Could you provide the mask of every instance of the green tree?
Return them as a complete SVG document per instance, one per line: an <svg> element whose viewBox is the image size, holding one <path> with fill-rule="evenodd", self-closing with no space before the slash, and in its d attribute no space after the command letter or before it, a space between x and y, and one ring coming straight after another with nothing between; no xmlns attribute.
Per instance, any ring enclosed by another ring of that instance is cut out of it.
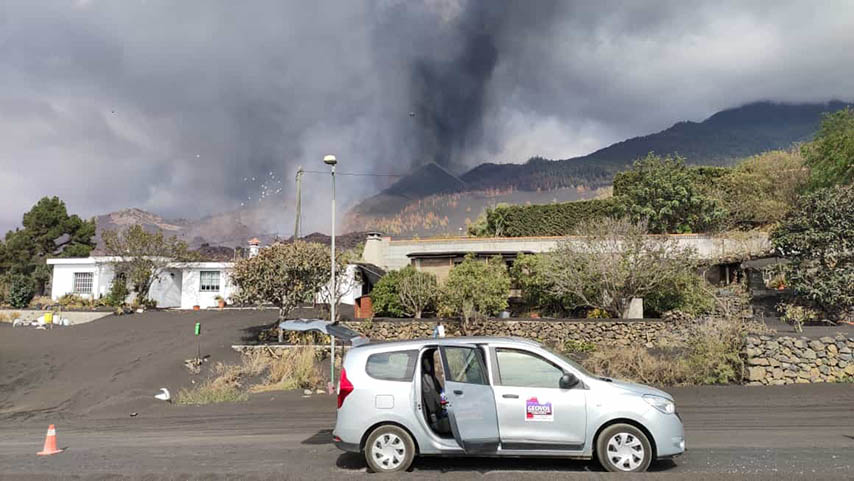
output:
<svg viewBox="0 0 854 481"><path fill-rule="evenodd" d="M774 223L780 221L796 203L807 182L810 173L799 150L790 151L769 151L743 160L708 187L709 192L713 192L727 212L727 228L753 228Z"/></svg>
<svg viewBox="0 0 854 481"><path fill-rule="evenodd" d="M330 265L330 256L328 248L320 244L301 241L295 241L290 243L278 243L263 249L255 257L237 260L231 274L232 281L240 289L235 297L237 301L255 304L271 304L279 308L279 319L284 320L300 303L311 299L329 281Z"/></svg>
<svg viewBox="0 0 854 481"><path fill-rule="evenodd" d="M134 225L122 231L105 231L102 236L105 253L115 259L113 265L116 276L123 276L140 302L147 301L150 289L153 283L158 280L163 272L173 262L189 262L197 259L196 254L190 251L186 243L173 236L166 237L161 231L151 232L146 231L141 225Z"/></svg>
<svg viewBox="0 0 854 481"><path fill-rule="evenodd" d="M393 270L387 272L374 286L370 294L373 310L376 316L391 317L403 317L405 314L405 308L401 303L398 288L401 277L402 277L401 270Z"/></svg>
<svg viewBox="0 0 854 481"><path fill-rule="evenodd" d="M43 197L28 212L23 215L22 228L7 232L0 252L0 273L21 274L29 276L36 282L36 289L38 293L44 292L44 287L50 279L51 270L44 262L50 256L65 257L86 257L94 247L95 224L94 220L86 221L82 220L76 215L68 215L65 203L56 197Z"/></svg>
<svg viewBox="0 0 854 481"><path fill-rule="evenodd" d="M820 189L801 198L797 208L790 212L772 233L770 239L777 252L791 261L786 272L786 280L800 299L819 308L832 317L842 318L851 316L854 309L854 224L854 185L838 186Z"/></svg>
<svg viewBox="0 0 854 481"><path fill-rule="evenodd" d="M631 298L642 298L672 287L676 279L693 272L697 265L693 251L680 248L673 239L665 237L649 238L645 224L636 224L626 220L604 219L580 228L577 235L560 244L549 256L550 262L545 276L550 284L553 295L576 302L576 307L589 307L601 309L620 317L626 317Z"/></svg>
<svg viewBox="0 0 854 481"><path fill-rule="evenodd" d="M401 270L401 276L397 287L400 304L405 310L406 314L420 320L424 311L432 307L439 291L435 275L425 272L419 272L411 265Z"/></svg>
<svg viewBox="0 0 854 481"><path fill-rule="evenodd" d="M622 202L630 218L635 222L647 222L649 231L653 233L676 233L705 232L716 228L726 213L714 198L704 194L694 173L685 164L684 159L678 156L658 156L651 153L644 158L635 161L631 170L619 174L614 180L614 193Z"/></svg>
<svg viewBox="0 0 854 481"><path fill-rule="evenodd" d="M810 169L810 188L816 189L839 184L851 184L854 180L854 110L848 108L824 115L820 127L813 141L802 146L802 152L807 165Z"/></svg>
<svg viewBox="0 0 854 481"><path fill-rule="evenodd" d="M471 320L476 317L484 317L494 315L508 306L511 280L502 258L498 256L485 260L476 259L473 254L468 254L462 263L452 269L443 287L439 303L440 310L443 315L460 316L463 322L463 328L468 329Z"/></svg>

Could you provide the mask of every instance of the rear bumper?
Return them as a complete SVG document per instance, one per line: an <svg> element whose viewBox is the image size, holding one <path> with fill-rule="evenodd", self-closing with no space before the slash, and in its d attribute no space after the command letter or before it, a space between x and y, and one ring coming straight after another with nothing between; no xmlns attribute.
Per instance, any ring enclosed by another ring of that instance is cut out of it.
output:
<svg viewBox="0 0 854 481"><path fill-rule="evenodd" d="M360 453L361 451L359 445L355 443L349 443L341 441L335 441L335 446L339 449L346 452Z"/></svg>

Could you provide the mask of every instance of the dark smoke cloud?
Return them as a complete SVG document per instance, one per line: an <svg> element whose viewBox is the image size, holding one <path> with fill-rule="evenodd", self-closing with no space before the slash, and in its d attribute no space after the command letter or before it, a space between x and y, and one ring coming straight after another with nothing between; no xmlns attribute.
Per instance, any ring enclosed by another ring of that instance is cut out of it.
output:
<svg viewBox="0 0 854 481"><path fill-rule="evenodd" d="M298 166L320 170L324 153L338 154L340 172L405 172L421 162L436 161L458 172L479 162L520 162L535 154L559 159L583 154L618 140L659 130L681 119L699 120L716 111L754 100L807 101L854 98L854 63L846 46L853 42L854 7L847 2L616 2L427 0L323 1L128 0L121 2L90 0L43 2L8 0L0 3L0 230L18 225L22 213L43 195L60 195L72 211L88 216L133 206L170 216L193 217L254 206L269 232L290 232L293 220L293 177ZM329 177L309 173L305 178L306 230L321 229L329 223ZM344 207L388 184L387 178L339 177L339 199ZM269 194L270 177L284 186L281 192Z"/></svg>

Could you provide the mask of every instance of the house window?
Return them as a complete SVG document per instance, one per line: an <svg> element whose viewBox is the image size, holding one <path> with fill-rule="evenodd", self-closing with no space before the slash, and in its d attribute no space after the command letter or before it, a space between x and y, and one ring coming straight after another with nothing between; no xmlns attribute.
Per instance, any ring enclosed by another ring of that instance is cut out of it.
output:
<svg viewBox="0 0 854 481"><path fill-rule="evenodd" d="M220 271L200 271L200 292L218 292L220 289Z"/></svg>
<svg viewBox="0 0 854 481"><path fill-rule="evenodd" d="M79 272L78 273L74 273L73 290L75 294L92 294L93 282L93 272Z"/></svg>

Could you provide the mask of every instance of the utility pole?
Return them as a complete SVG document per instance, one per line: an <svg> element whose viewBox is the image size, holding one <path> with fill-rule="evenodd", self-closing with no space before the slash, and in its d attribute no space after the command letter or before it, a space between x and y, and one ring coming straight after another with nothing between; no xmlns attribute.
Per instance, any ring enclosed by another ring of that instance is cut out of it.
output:
<svg viewBox="0 0 854 481"><path fill-rule="evenodd" d="M303 167L299 165L296 175L297 194L296 201L296 213L295 222L294 241L298 240L300 236L301 218L301 188L303 172Z"/></svg>

